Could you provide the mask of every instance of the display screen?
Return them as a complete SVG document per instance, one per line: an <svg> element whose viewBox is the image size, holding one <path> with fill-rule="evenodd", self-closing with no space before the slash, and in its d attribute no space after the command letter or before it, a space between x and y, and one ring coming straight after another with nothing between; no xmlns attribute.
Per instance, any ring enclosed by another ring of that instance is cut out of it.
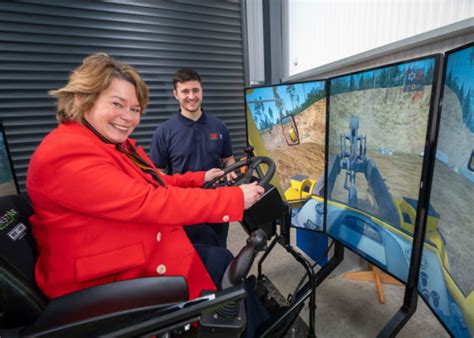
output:
<svg viewBox="0 0 474 338"><path fill-rule="evenodd" d="M288 201L307 199L314 195L322 196L323 194L317 183L323 179L325 155L326 101L325 81L304 82L251 88L246 89L247 127L249 142L254 146L256 155L263 155L268 156L274 160L277 168L277 179L276 183Z"/></svg>
<svg viewBox="0 0 474 338"><path fill-rule="evenodd" d="M428 218L422 255L422 261L418 287L419 293L454 337L474 337L474 265L472 261L474 253L474 95L474 44L446 53L442 99L436 158L434 167L430 201L433 211Z"/></svg>
<svg viewBox="0 0 474 338"><path fill-rule="evenodd" d="M3 126L0 122L0 196L3 196L18 193L17 185L15 177L13 170L5 135Z"/></svg>
<svg viewBox="0 0 474 338"><path fill-rule="evenodd" d="M437 57L431 56L329 79L328 139L327 200L327 233L361 256L405 283L408 279L413 233L415 222L427 131L432 112L432 98L434 94L434 73L437 68Z"/></svg>
<svg viewBox="0 0 474 338"><path fill-rule="evenodd" d="M292 207L292 225L305 229L325 232L356 253L403 282L407 282L409 272L421 184L423 165L434 165L430 201L426 216L426 229L418 281L418 290L424 300L452 335L458 337L474 337L474 265L472 261L474 248L474 43L446 53L435 164L424 158L427 135L435 136L435 111L438 101L435 97L439 65L439 56L429 56L328 79L327 83L320 81L246 89L247 124L249 139L259 155L267 155L275 160L280 185ZM291 201L300 201L293 206Z"/></svg>

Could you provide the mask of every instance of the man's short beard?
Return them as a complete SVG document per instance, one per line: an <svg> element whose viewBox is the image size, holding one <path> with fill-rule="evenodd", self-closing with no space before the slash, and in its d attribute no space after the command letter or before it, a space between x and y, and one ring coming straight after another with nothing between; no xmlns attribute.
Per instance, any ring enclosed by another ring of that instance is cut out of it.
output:
<svg viewBox="0 0 474 338"><path fill-rule="evenodd" d="M200 105L195 109L185 109L188 111L193 113L197 112L201 110L201 105Z"/></svg>

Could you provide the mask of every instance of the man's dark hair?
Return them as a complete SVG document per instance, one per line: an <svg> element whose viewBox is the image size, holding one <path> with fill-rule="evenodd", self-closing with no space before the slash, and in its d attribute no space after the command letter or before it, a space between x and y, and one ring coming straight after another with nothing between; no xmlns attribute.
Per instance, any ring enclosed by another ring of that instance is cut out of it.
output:
<svg viewBox="0 0 474 338"><path fill-rule="evenodd" d="M176 91L176 84L179 83L190 81L197 81L201 84L201 80L200 76L196 70L189 68L181 68L176 71L173 77L173 87Z"/></svg>

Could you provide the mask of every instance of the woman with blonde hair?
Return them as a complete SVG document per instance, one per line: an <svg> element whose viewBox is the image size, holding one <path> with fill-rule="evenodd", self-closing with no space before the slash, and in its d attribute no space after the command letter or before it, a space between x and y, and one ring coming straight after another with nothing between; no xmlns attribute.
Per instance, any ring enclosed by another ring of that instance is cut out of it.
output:
<svg viewBox="0 0 474 338"><path fill-rule="evenodd" d="M73 71L66 86L49 93L57 99L57 119L60 125L48 134L36 150L30 162L27 178L27 188L35 213L31 219L33 233L39 247L39 256L35 270L36 280L40 288L48 297L52 298L84 288L121 280L150 276L185 276L188 282L190 298L197 297L203 289L214 290L225 267L210 275L206 269L207 262L201 259L185 235L182 224L215 223L241 220L244 210L260 199L263 188L252 184L206 190L199 188L206 182L222 174L220 169L169 176L161 174L154 166L143 150L129 136L138 125L148 103L148 89L138 72L131 66L117 61L102 52L85 58L82 64ZM212 253L208 257L215 260L223 256L222 251Z"/></svg>

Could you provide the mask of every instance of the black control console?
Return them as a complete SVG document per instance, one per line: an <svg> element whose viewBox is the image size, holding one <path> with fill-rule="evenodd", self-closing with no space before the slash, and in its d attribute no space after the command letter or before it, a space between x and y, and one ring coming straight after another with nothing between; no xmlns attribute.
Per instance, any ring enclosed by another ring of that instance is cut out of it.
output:
<svg viewBox="0 0 474 338"><path fill-rule="evenodd" d="M265 192L260 201L259 201L250 208L244 212L244 217L242 222L241 222L245 230L248 234L252 233L255 229L260 229L264 230L268 237L271 238L276 234L276 227L275 220L280 219L282 214L284 213L285 207L284 203L279 192L275 186L268 184L265 188Z"/></svg>

